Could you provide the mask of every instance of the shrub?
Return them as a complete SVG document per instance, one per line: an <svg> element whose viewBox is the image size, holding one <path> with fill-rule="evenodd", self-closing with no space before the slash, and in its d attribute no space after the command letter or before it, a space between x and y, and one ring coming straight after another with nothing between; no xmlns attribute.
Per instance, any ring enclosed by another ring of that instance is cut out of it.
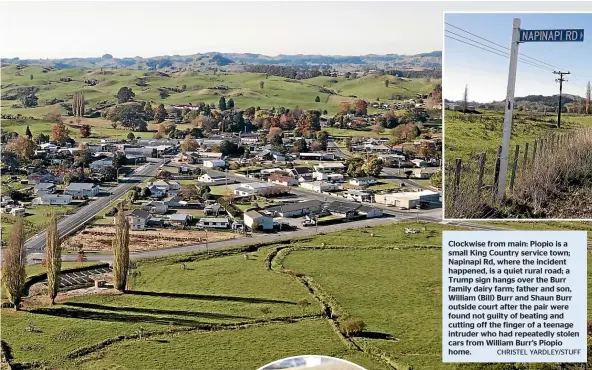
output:
<svg viewBox="0 0 592 370"><path fill-rule="evenodd" d="M355 335L360 333L366 329L366 325L362 319L356 318L348 318L339 324L339 328L342 334L349 336Z"/></svg>

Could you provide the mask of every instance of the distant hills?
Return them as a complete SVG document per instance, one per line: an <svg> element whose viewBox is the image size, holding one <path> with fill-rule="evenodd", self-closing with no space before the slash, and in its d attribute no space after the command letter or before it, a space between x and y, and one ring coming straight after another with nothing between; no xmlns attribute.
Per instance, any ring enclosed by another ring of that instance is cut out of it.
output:
<svg viewBox="0 0 592 370"><path fill-rule="evenodd" d="M441 68L442 56L442 51L432 51L434 52L411 55L388 54L384 55L371 54L356 56L310 55L285 55L269 56L261 54L243 53L203 53L183 56L179 55L144 58L138 57L114 58L111 54L106 54L101 57L50 59L36 59L0 58L2 65L13 64L50 66L57 69L74 68L127 68L153 70L171 69L208 70L213 68L234 70L243 65L276 65L311 68L330 67L334 68L343 67L354 67L370 69Z"/></svg>
<svg viewBox="0 0 592 370"><path fill-rule="evenodd" d="M558 106L559 99L559 95L557 94L551 96L537 95L530 95L523 97L515 97L516 108L521 109L541 111L545 110L550 111L556 111ZM565 107L570 107L574 105L582 107L585 103L585 99L576 95L566 94L562 94L562 105ZM504 110L505 101L495 101L497 102L486 103L470 102L469 104L481 109L496 110ZM455 101L445 100L446 103L462 104L462 101Z"/></svg>

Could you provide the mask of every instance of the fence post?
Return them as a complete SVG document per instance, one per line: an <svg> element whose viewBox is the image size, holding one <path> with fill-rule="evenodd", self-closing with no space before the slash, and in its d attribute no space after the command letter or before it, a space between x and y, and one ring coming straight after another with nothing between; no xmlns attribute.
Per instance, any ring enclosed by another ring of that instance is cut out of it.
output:
<svg viewBox="0 0 592 370"><path fill-rule="evenodd" d="M535 138L534 143L533 150L532 167L533 169L536 163L537 146L538 142Z"/></svg>
<svg viewBox="0 0 592 370"><path fill-rule="evenodd" d="M500 168L501 154L502 148L501 144L498 148L495 165L494 178L493 194L494 198L497 193L499 184L499 178Z"/></svg>
<svg viewBox="0 0 592 370"><path fill-rule="evenodd" d="M460 182L460 178L462 163L462 159L457 157L454 175L453 199L453 203L456 200L458 193Z"/></svg>
<svg viewBox="0 0 592 370"><path fill-rule="evenodd" d="M514 156L514 160L512 164L512 168L510 182L510 194L512 194L514 185L516 170L518 162L519 155L520 149L519 145L517 143L515 150Z"/></svg>
<svg viewBox="0 0 592 370"><path fill-rule="evenodd" d="M528 156L529 144L527 141L525 144L525 150L524 155L522 172L525 172L527 168L527 162Z"/></svg>
<svg viewBox="0 0 592 370"><path fill-rule="evenodd" d="M540 155L543 155L543 152L546 147L545 143L545 139L540 139L539 142L539 151Z"/></svg>
<svg viewBox="0 0 592 370"><path fill-rule="evenodd" d="M486 158L486 152L481 152L483 153L480 153L479 163L479 167L478 186L477 191L478 197L480 197L482 186L483 188L483 181L484 173Z"/></svg>

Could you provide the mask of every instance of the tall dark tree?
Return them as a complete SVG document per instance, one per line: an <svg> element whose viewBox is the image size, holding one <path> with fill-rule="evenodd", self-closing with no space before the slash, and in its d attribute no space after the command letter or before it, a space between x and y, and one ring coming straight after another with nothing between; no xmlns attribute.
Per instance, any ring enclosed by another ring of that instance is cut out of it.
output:
<svg viewBox="0 0 592 370"><path fill-rule="evenodd" d="M162 122L166 119L167 115L166 109L165 109L163 104L159 104L155 112L154 113L154 119L157 123L161 123Z"/></svg>
<svg viewBox="0 0 592 370"><path fill-rule="evenodd" d="M27 124L26 131L26 135L31 141L33 136L32 134L29 126Z"/></svg>
<svg viewBox="0 0 592 370"><path fill-rule="evenodd" d="M131 90L133 89L124 86L120 88L117 94L117 98L119 104L131 101L135 96L135 93Z"/></svg>
<svg viewBox="0 0 592 370"><path fill-rule="evenodd" d="M115 228L116 230L112 245L114 253L113 264L113 273L114 287L121 292L125 291L127 283L127 277L129 265L129 224L124 214L123 204L121 203L118 205Z"/></svg>
<svg viewBox="0 0 592 370"><path fill-rule="evenodd" d="M58 293L58 289L60 284L61 260L61 252L62 250L58 232L57 221L57 217L55 213L52 213L47 229L46 246L45 254L47 271L47 280L48 294L51 300L52 305L55 304L55 299Z"/></svg>
<svg viewBox="0 0 592 370"><path fill-rule="evenodd" d="M229 109L233 109L234 107L235 106L234 101L231 97L227 102L227 108Z"/></svg>
<svg viewBox="0 0 592 370"><path fill-rule="evenodd" d="M25 242L25 235L24 222L22 217L18 217L12 226L10 237L6 249L3 253L2 279L9 300L14 306L15 310L19 309L21 300L23 296L24 292L26 277L25 267L26 263L26 257L24 244Z"/></svg>
<svg viewBox="0 0 592 370"><path fill-rule="evenodd" d="M222 96L219 101L218 108L222 111L226 110L227 108L226 100L224 96Z"/></svg>
<svg viewBox="0 0 592 370"><path fill-rule="evenodd" d="M317 102L320 102L320 97L318 96L316 96L315 101L315 102L319 103Z"/></svg>

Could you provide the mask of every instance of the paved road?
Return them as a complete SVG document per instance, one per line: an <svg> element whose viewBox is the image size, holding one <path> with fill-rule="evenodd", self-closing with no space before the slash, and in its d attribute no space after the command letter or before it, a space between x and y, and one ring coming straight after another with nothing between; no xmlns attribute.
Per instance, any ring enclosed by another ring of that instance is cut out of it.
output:
<svg viewBox="0 0 592 370"><path fill-rule="evenodd" d="M134 253L129 254L131 258L135 259L160 256L184 252L190 252L211 250L263 242L314 235L318 233L325 233L366 227L387 224L398 221L415 219L419 216L414 212L410 212L400 216L389 216L381 218L367 219L353 222L336 224L316 227L308 227L292 231L287 231L270 234L257 234L252 238L238 238L214 243L189 245L158 250ZM434 222L440 222L441 213L440 210L432 210L435 212L427 213L420 213L419 220ZM112 255L106 254L87 254L88 261L97 261L112 262ZM76 256L70 255L63 255L62 259L66 261L71 261L75 260Z"/></svg>
<svg viewBox="0 0 592 370"><path fill-rule="evenodd" d="M111 189L111 195L90 201L87 205L82 207L75 213L62 218L58 223L59 233L61 237L66 236L75 230L80 226L88 222L99 212L113 203L135 185L142 181L147 177L155 175L159 165L162 161L156 162L149 162L139 168L124 182ZM25 245L29 259L35 258L38 259L42 254L45 247L46 239L46 230L28 239Z"/></svg>
<svg viewBox="0 0 592 370"><path fill-rule="evenodd" d="M399 168L384 168L381 174L383 176L394 179L399 182L403 184L408 188L418 188L424 190L434 190L430 188L420 184L416 182L411 179L406 179L404 174L405 168L401 168L399 173Z"/></svg>

